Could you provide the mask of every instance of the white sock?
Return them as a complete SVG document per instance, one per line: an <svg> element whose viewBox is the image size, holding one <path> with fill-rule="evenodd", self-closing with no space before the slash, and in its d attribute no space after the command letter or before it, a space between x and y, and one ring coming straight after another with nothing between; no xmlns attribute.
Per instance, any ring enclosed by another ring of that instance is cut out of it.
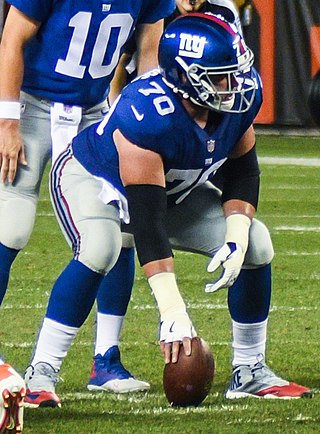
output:
<svg viewBox="0 0 320 434"><path fill-rule="evenodd" d="M123 322L125 316L118 316L114 315L104 314L98 312L97 315L96 338L95 347L95 355L99 354L104 355L106 351L110 348L115 345L119 345L120 336Z"/></svg>
<svg viewBox="0 0 320 434"><path fill-rule="evenodd" d="M259 323L245 324L232 321L233 340L232 344L233 350L233 357L232 364L233 366L240 365L251 365L257 363L259 357L265 357L265 353L267 330L267 326L268 318L264 321Z"/></svg>
<svg viewBox="0 0 320 434"><path fill-rule="evenodd" d="M42 325L31 364L34 365L39 362L44 362L48 363L58 370L59 370L66 355L79 329L79 328L67 326L47 318L45 318Z"/></svg>

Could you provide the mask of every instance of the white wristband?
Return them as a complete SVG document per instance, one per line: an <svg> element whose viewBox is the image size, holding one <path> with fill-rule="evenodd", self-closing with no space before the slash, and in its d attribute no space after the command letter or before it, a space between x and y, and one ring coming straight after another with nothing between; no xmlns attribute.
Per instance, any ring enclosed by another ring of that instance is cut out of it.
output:
<svg viewBox="0 0 320 434"><path fill-rule="evenodd" d="M225 242L234 242L239 244L244 252L246 252L248 246L249 234L249 230L251 223L250 218L245 215L241 214L232 214L226 218L226 223L227 227L225 239Z"/></svg>
<svg viewBox="0 0 320 434"><path fill-rule="evenodd" d="M20 102L12 101L0 101L0 119L15 119L19 120L20 118L21 107Z"/></svg>
<svg viewBox="0 0 320 434"><path fill-rule="evenodd" d="M160 313L162 319L166 313L182 313L186 312L186 307L177 285L174 273L168 272L162 272L154 275L148 279L149 284L156 299Z"/></svg>

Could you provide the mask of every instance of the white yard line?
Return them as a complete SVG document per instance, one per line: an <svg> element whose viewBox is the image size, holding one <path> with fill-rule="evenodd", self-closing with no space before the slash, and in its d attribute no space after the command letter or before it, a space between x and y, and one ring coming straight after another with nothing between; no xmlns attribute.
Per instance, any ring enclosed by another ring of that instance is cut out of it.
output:
<svg viewBox="0 0 320 434"><path fill-rule="evenodd" d="M290 157L259 157L259 163L263 164L274 165L288 165L301 166L320 167L320 158L316 158Z"/></svg>
<svg viewBox="0 0 320 434"><path fill-rule="evenodd" d="M169 404L163 406L148 408L139 407L139 408L132 407L126 410L129 414L146 415L175 414L206 414L210 415L215 414L241 412L250 410L250 405L245 403L241 404L236 404L229 402L224 404L212 405L208 405L205 401L201 406L197 407L175 408L169 406ZM82 393L67 393L59 395L63 402L74 401L80 400L85 401L100 400L104 396L110 401L126 401L133 404L141 404L143 401L158 400L163 397L163 393L153 393L147 392L143 394L137 394L133 396L129 394L109 394L84 392ZM243 426L247 424L257 423L257 425L275 423L279 422L280 417L274 417L273 419L269 418L264 420L262 419L256 420L244 418L236 421L229 421L228 425L234 425L239 423ZM292 419L294 421L305 422L318 421L314 418L300 413ZM116 410L111 408L107 408L103 412L108 415L123 415L123 409ZM219 393L210 393L210 398L219 396ZM312 389L315 394L319 394L319 389Z"/></svg>
<svg viewBox="0 0 320 434"><path fill-rule="evenodd" d="M198 303L188 303L188 307L192 309L206 310L224 310L228 309L228 304L214 304L205 300ZM47 306L47 304L37 304L33 305L21 304L11 304L5 303L2 307L2 309L7 310L22 310L26 309L30 310L41 309L45 309ZM271 311L314 311L320 308L317 306L279 306L273 305L270 310ZM154 310L157 308L153 305L146 304L148 305L131 305L130 309L141 311L150 310ZM308 280L310 280L310 276L308 276Z"/></svg>
<svg viewBox="0 0 320 434"><path fill-rule="evenodd" d="M273 232L274 231L282 231L301 232L301 233L308 232L319 232L320 230L320 226L299 226L301 225L294 226L284 225L282 226L274 226L271 228Z"/></svg>
<svg viewBox="0 0 320 434"><path fill-rule="evenodd" d="M289 251L291 252L276 252L276 255L279 256L297 256L301 257L302 256L320 256L320 251L310 252L295 252Z"/></svg>

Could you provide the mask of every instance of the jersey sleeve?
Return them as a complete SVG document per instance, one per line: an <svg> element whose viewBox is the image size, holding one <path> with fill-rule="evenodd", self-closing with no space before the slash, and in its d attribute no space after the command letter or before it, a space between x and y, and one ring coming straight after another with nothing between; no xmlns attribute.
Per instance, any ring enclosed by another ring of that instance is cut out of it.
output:
<svg viewBox="0 0 320 434"><path fill-rule="evenodd" d="M53 4L53 0L27 0L29 1L21 0L10 0L7 2L27 16L36 20L40 22L44 22L50 14L52 9Z"/></svg>
<svg viewBox="0 0 320 434"><path fill-rule="evenodd" d="M158 99L151 94L147 96L140 93L136 82L132 82L123 92L118 102L116 109L117 125L122 134L131 142L139 147L153 151L160 154L164 158L170 158L172 154L173 146L170 146L174 136L173 132L174 126L174 110L171 105L168 109L167 102L163 99Z"/></svg>

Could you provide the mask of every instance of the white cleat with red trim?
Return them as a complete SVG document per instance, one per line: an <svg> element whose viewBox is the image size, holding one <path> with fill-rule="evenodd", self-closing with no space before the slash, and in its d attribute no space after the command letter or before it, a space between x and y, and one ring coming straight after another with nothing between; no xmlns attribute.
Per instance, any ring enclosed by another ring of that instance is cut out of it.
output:
<svg viewBox="0 0 320 434"><path fill-rule="evenodd" d="M225 395L227 399L235 399L251 397L255 398L276 399L285 399L312 398L312 392L309 388L290 382L279 377L264 363L264 359L260 359L256 364L250 366L246 365L241 365L234 367L230 385Z"/></svg>

